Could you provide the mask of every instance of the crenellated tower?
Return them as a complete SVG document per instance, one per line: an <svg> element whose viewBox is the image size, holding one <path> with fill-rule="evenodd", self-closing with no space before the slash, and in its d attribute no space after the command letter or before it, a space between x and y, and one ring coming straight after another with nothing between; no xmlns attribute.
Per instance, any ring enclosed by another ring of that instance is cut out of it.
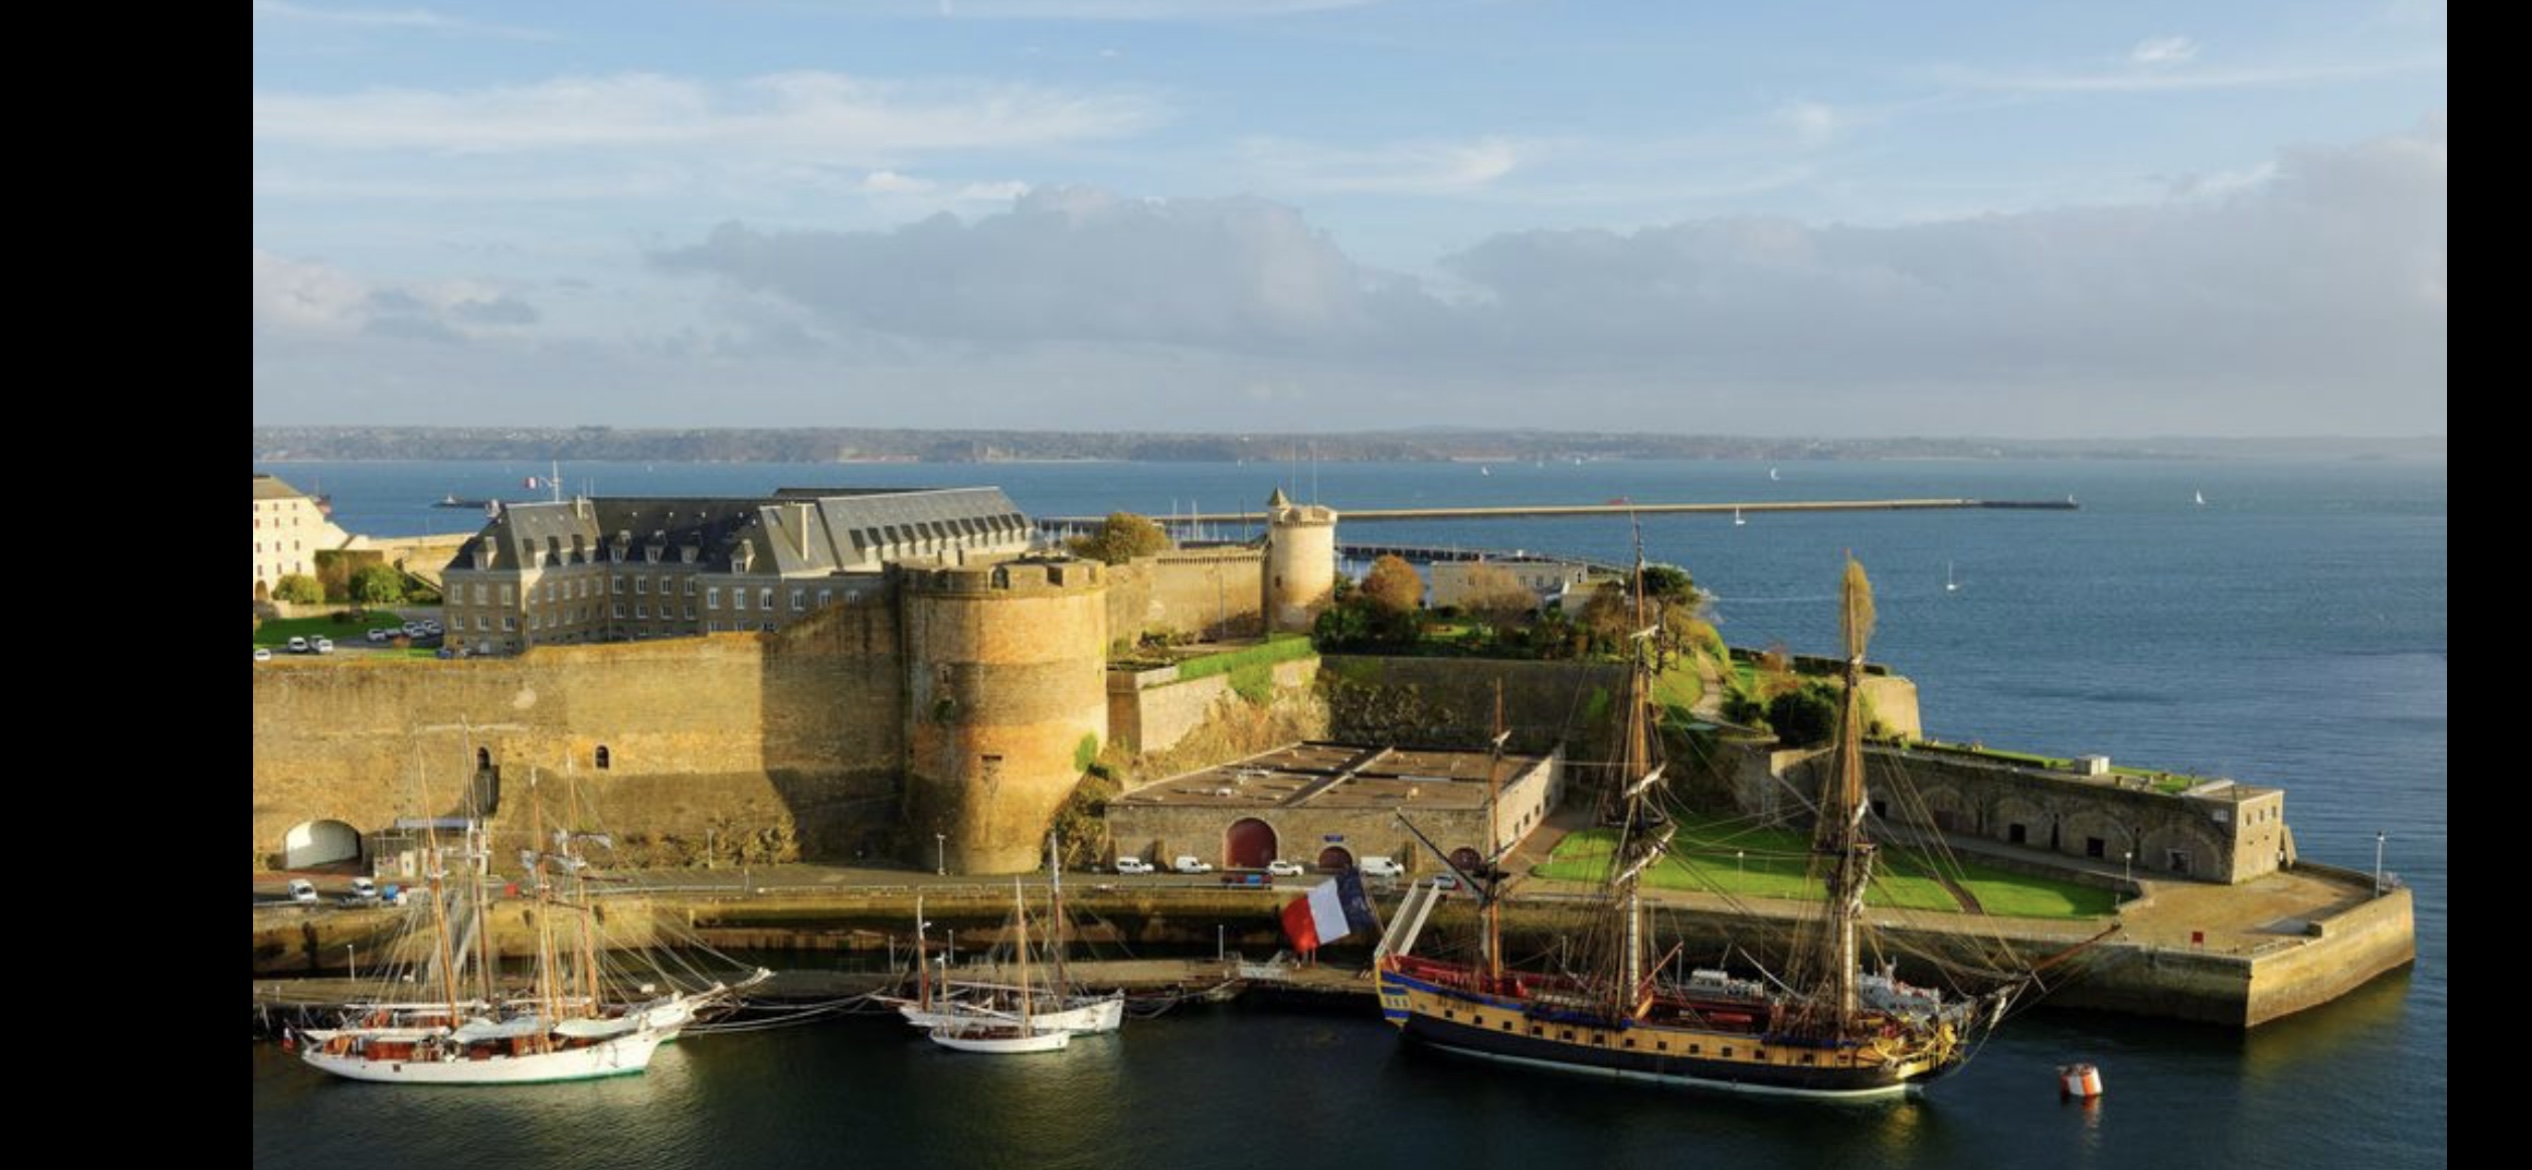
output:
<svg viewBox="0 0 2532 1170"><path fill-rule="evenodd" d="M1262 607L1268 632L1309 631L1317 616L1332 604L1337 562L1335 535L1337 512L1327 506L1294 504L1279 487L1267 500L1265 565L1262 577Z"/></svg>

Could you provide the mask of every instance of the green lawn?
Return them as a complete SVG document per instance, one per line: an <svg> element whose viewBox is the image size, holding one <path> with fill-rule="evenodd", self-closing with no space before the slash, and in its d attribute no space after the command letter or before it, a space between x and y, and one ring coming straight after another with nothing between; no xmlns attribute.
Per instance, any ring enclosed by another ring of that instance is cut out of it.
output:
<svg viewBox="0 0 2532 1170"><path fill-rule="evenodd" d="M1740 896L1818 900L1818 890L1809 877L1808 836L1781 829L1748 828L1732 822L1685 822L1675 829L1670 853L1646 874L1651 888L1724 893ZM1964 861L1959 881L1991 915L2078 919L2115 913L2115 895L2109 890L2033 877ZM1931 874L1925 860L1913 850L1891 846L1880 857L1866 903L1879 907L1958 912L1959 902ZM1596 882L1605 875L1614 838L1612 830L1592 829L1567 836L1537 873L1540 877Z"/></svg>

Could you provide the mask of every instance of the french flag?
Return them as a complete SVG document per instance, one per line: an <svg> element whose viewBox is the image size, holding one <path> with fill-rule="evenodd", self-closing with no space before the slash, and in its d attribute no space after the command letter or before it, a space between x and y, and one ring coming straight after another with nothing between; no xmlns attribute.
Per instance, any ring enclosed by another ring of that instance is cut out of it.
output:
<svg viewBox="0 0 2532 1170"><path fill-rule="evenodd" d="M1363 890L1358 873L1349 869L1337 877L1327 880L1285 906L1280 915L1285 932L1296 950L1307 956L1323 945L1339 941L1356 933L1377 934L1380 928Z"/></svg>

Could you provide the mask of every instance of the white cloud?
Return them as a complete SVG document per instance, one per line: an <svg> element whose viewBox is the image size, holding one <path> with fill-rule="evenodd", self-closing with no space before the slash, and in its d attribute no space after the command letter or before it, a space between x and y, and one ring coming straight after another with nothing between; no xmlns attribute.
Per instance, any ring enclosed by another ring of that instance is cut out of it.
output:
<svg viewBox="0 0 2532 1170"><path fill-rule="evenodd" d="M1774 116L1777 123L1791 130L1798 141L1807 146L1816 146L1828 142L1840 127L1841 122L1835 109L1824 103L1806 101L1790 103L1779 108Z"/></svg>
<svg viewBox="0 0 2532 1170"><path fill-rule="evenodd" d="M340 26L493 36L507 39L540 40L553 39L553 34L541 30L469 20L426 9L391 10L319 7L272 0L254 0L255 19Z"/></svg>
<svg viewBox="0 0 2532 1170"><path fill-rule="evenodd" d="M514 334L541 321L541 313L525 301L496 286L477 281L451 280L403 284L376 284L331 266L277 256L254 248L253 304L257 333L344 335L361 333L441 341Z"/></svg>
<svg viewBox="0 0 2532 1170"><path fill-rule="evenodd" d="M1259 176L1265 186L1279 191L1399 194L1456 194L1488 187L1536 159L1537 146L1491 136L1462 141L1392 143L1364 149L1343 149L1273 138L1251 138L1238 143L1237 154L1242 165Z"/></svg>
<svg viewBox="0 0 2532 1170"><path fill-rule="evenodd" d="M2436 53L2381 61L2311 64L2297 63L2201 70L2176 67L2136 68L2110 72L1990 71L1954 68L1935 70L1936 81L1963 89L2015 93L2154 92L2242 89L2351 81L2403 73L2445 70L2443 53Z"/></svg>
<svg viewBox="0 0 2532 1170"><path fill-rule="evenodd" d="M2186 63L2198 54L2198 46L2189 38L2182 35L2142 40L2131 51L2129 59L2132 64L2148 67L2165 67Z"/></svg>
<svg viewBox="0 0 2532 1170"><path fill-rule="evenodd" d="M1260 18L1365 6L1382 0L959 0L953 13L951 0L939 0L939 15L984 19L1142 21L1200 21Z"/></svg>
<svg viewBox="0 0 2532 1170"><path fill-rule="evenodd" d="M1153 100L1135 95L996 84L917 85L871 81L830 73L793 71L723 85L646 73L561 78L534 84L459 91L376 89L341 95L258 91L254 96L254 136L259 141L349 151L432 151L456 154L662 148L812 151L837 159L872 159L993 147L1024 148L1125 136L1155 126L1164 116Z"/></svg>
<svg viewBox="0 0 2532 1170"><path fill-rule="evenodd" d="M919 193L931 191L935 184L888 170L879 170L866 175L860 185L863 190L876 193Z"/></svg>

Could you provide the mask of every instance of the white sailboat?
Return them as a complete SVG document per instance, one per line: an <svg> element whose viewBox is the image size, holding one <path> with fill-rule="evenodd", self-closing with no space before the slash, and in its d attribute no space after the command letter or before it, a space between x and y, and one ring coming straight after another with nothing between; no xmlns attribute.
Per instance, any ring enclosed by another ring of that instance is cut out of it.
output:
<svg viewBox="0 0 2532 1170"><path fill-rule="evenodd" d="M1946 592L1957 592L1958 586L1953 575L1953 563L1947 560L1946 569L1946 577L1945 588Z"/></svg>
<svg viewBox="0 0 2532 1170"><path fill-rule="evenodd" d="M1733 511L1733 523L1736 527L1746 525L1746 521L1740 508L1736 506Z"/></svg>
<svg viewBox="0 0 2532 1170"><path fill-rule="evenodd" d="M2207 503L2202 490L2195 490L2193 493L2193 501L2195 506L2204 507Z"/></svg>
<svg viewBox="0 0 2532 1170"><path fill-rule="evenodd" d="M1111 1033L1120 1030L1124 1014L1125 995L1121 989L1096 994L1077 988L1065 973L1064 935L1071 925L1063 910L1060 864L1050 837L1050 938L1046 954L1047 980L1043 986L1032 988L1034 1017L1039 1024L1081 1034ZM928 965L918 967L916 999L887 999L911 1025L926 1029L970 1023L1009 1023L1017 1019L1017 997L1027 983L1025 963L1019 985L971 979L953 981L944 976L936 992ZM922 964L928 948L918 901L917 963Z"/></svg>
<svg viewBox="0 0 2532 1170"><path fill-rule="evenodd" d="M940 1023L928 1033L933 1042L952 1050L1001 1055L1057 1051L1068 1047L1074 1033L1062 1027L1044 1024L1035 1019L1027 972L1026 909L1019 880L1014 881L1020 976L1015 1018L1008 1020L969 1019Z"/></svg>

